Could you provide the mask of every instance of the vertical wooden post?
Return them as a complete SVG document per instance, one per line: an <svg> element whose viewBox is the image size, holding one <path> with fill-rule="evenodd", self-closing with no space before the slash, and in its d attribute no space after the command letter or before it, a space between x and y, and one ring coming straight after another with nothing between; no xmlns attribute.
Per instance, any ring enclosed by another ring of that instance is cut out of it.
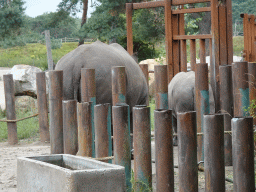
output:
<svg viewBox="0 0 256 192"><path fill-rule="evenodd" d="M248 44L249 46L248 37L249 39L248 34L248 14L244 14L243 16L243 20L244 36L244 57L245 55L244 59L245 61L249 61L249 49Z"/></svg>
<svg viewBox="0 0 256 192"><path fill-rule="evenodd" d="M206 59L205 46L205 39L199 39L200 53L200 63L206 63Z"/></svg>
<svg viewBox="0 0 256 192"><path fill-rule="evenodd" d="M225 175L224 152L224 115L222 114L216 114L214 115L204 115L204 125L205 129L204 134L204 144L205 150L204 148L205 158L204 164L205 172L205 191L208 192L218 191L219 192L224 192L225 190Z"/></svg>
<svg viewBox="0 0 256 192"><path fill-rule="evenodd" d="M39 116L38 114L39 121L40 142L45 142L50 140L49 128L48 117L48 108L46 90L46 85L45 72L41 72L36 74L36 81L37 91L37 95L38 103L37 101L38 106L38 110Z"/></svg>
<svg viewBox="0 0 256 192"><path fill-rule="evenodd" d="M139 65L145 77L147 83L148 91L149 89L149 79L148 75L149 77L148 68L148 64L141 64ZM147 97L146 101L146 105L149 106L149 97Z"/></svg>
<svg viewBox="0 0 256 192"><path fill-rule="evenodd" d="M118 104L119 103L126 103L126 71L124 66L114 66L116 67L112 67L111 71L112 77L112 105L114 106Z"/></svg>
<svg viewBox="0 0 256 192"><path fill-rule="evenodd" d="M197 151L197 137L196 116L196 112L194 111L192 112L178 113L177 117L178 135L178 143L179 141L178 147L179 155L178 153L179 173L179 185L180 191L186 191L197 192L198 190L198 178Z"/></svg>
<svg viewBox="0 0 256 192"><path fill-rule="evenodd" d="M197 132L200 133L200 132L204 133L204 116L202 115L209 114L210 110L209 99L209 93L208 74L208 64L204 63L198 63L200 64L196 64L195 79L195 86L196 102L197 122ZM198 143L198 161L204 161L204 139L202 135L197 141Z"/></svg>
<svg viewBox="0 0 256 192"><path fill-rule="evenodd" d="M145 106L136 106L134 107L133 108L133 126L134 130L133 134L134 138L134 178L136 182L135 191L145 191L145 186L152 188L152 172L151 151L151 139L150 118L150 108Z"/></svg>
<svg viewBox="0 0 256 192"><path fill-rule="evenodd" d="M165 25L166 47L166 62L168 66L168 82L170 82L174 75L174 67L172 61L172 34L172 17L171 4L171 0L164 0L165 2Z"/></svg>
<svg viewBox="0 0 256 192"><path fill-rule="evenodd" d="M224 65L220 66L220 101L222 113L224 114L224 130L227 131L231 131L231 119L233 116L233 97L232 78L232 66L230 65ZM232 138L230 134L225 134L224 137L224 143L225 161L225 165L228 166L232 166Z"/></svg>
<svg viewBox="0 0 256 192"><path fill-rule="evenodd" d="M92 102L84 102L82 103L77 103L77 114L78 134L78 151L76 155L81 156L93 157L93 150L95 150L95 145L93 149L94 141L93 141L92 122L92 109L91 111L92 106Z"/></svg>
<svg viewBox="0 0 256 192"><path fill-rule="evenodd" d="M61 154L64 152L63 143L63 115L62 110L63 90L63 71L61 70L57 71L56 70L52 71L49 71L49 101L50 121L50 138L51 150L51 154Z"/></svg>
<svg viewBox="0 0 256 192"><path fill-rule="evenodd" d="M219 11L218 13L219 5L219 1L217 0L211 0L211 20L212 26L211 24L212 34L212 59L211 68L210 72L211 72L210 76L211 80L211 85L213 90L215 101L215 109L216 111L220 110L220 106L219 83L219 75L220 55L220 49L219 23Z"/></svg>
<svg viewBox="0 0 256 192"><path fill-rule="evenodd" d="M76 155L78 151L78 136L77 117L77 101L75 100L64 100L62 101L63 117L63 142L64 152L65 154L69 154Z"/></svg>
<svg viewBox="0 0 256 192"><path fill-rule="evenodd" d="M233 118L231 122L232 126L232 136L233 152L232 150L233 156L233 172L234 178L233 176L234 184L234 191L243 191L254 192L255 190L255 182L254 161L254 157L253 128L253 118L251 117L239 117L241 118L236 117L238 118Z"/></svg>
<svg viewBox="0 0 256 192"><path fill-rule="evenodd" d="M3 75L4 84L5 98L6 108L6 112L7 120L16 120L15 105L15 95L14 88L13 75L11 74L6 74L8 75ZM17 144L18 143L17 130L17 126L16 122L9 122L7 123L8 133L8 143L11 145Z"/></svg>
<svg viewBox="0 0 256 192"><path fill-rule="evenodd" d="M180 40L180 71L187 72L187 53L186 44L186 40ZM179 19L178 21L179 25L178 27L179 31L179 35L185 35L185 25L184 14L178 14L178 19ZM184 7L184 5L182 5L181 4L180 9L183 9Z"/></svg>
<svg viewBox="0 0 256 192"><path fill-rule="evenodd" d="M233 92L233 102L234 116L236 117L247 116L250 114L243 109L248 109L249 105L249 92L248 73L248 62L234 62L232 65L232 72Z"/></svg>
<svg viewBox="0 0 256 192"><path fill-rule="evenodd" d="M94 106L94 110L95 132L95 146L96 158L103 157L107 157L112 155L112 148L111 129L111 112L110 103L107 103L103 104L99 104ZM112 163L112 160L104 160L104 162Z"/></svg>
<svg viewBox="0 0 256 192"><path fill-rule="evenodd" d="M227 64L230 65L232 64L233 60L233 37L232 20L232 1L230 0L226 0L226 10L227 26L227 50L228 48L227 53L228 57Z"/></svg>
<svg viewBox="0 0 256 192"><path fill-rule="evenodd" d="M90 106L91 106L91 121L92 141L92 157L95 157L95 135L94 116L94 107L96 104L96 86L95 73L95 69L86 68L82 68L81 71L81 101L84 102L92 102Z"/></svg>
<svg viewBox="0 0 256 192"><path fill-rule="evenodd" d="M54 70L52 55L51 48L50 33L50 31L48 30L46 30L45 33L46 46L47 50L47 54L48 66L48 70Z"/></svg>
<svg viewBox="0 0 256 192"><path fill-rule="evenodd" d="M127 31L127 50L130 55L133 55L133 39L132 24L132 18L133 4L131 3L126 3L126 15Z"/></svg>
<svg viewBox="0 0 256 192"><path fill-rule="evenodd" d="M179 40L173 40L172 44L173 48L173 58L172 62L173 64L174 74L173 74L174 76L178 73L180 72L180 45ZM176 15L172 15L172 31L173 35L178 35L179 33L179 22L178 24L179 18L177 14Z"/></svg>
<svg viewBox="0 0 256 192"><path fill-rule="evenodd" d="M172 110L155 110L154 112L155 128L155 152L156 164L155 162L156 170L156 191L167 192L174 191L174 177L173 156L173 145L172 140L173 136L172 131Z"/></svg>
<svg viewBox="0 0 256 192"><path fill-rule="evenodd" d="M222 3L219 7L219 24L220 32L219 30L220 46L220 65L226 65L227 63L227 52L228 54L227 45L227 25L226 10L226 6L223 4Z"/></svg>
<svg viewBox="0 0 256 192"><path fill-rule="evenodd" d="M255 40L255 26L254 28L255 22L255 17L254 15L250 15L250 33L251 39L250 37L251 51L251 57L249 61L250 62L255 62L256 60L256 54L255 56L256 50L253 48L255 48L254 44Z"/></svg>
<svg viewBox="0 0 256 192"><path fill-rule="evenodd" d="M155 82L155 108L158 109L168 109L168 85L167 66L165 65L156 65L154 66Z"/></svg>
<svg viewBox="0 0 256 192"><path fill-rule="evenodd" d="M186 40L182 40L180 41L181 45L181 55L180 53L181 57L181 71L183 72L187 72L187 53L186 44Z"/></svg>
<svg viewBox="0 0 256 192"><path fill-rule="evenodd" d="M195 39L191 39L190 42L190 60L191 70L194 71L195 71L196 59L196 41Z"/></svg>

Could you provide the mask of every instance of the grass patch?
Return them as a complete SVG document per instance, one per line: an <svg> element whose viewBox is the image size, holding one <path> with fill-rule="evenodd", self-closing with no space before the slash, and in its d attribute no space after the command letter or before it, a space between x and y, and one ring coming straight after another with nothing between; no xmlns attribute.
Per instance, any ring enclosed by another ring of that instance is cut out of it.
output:
<svg viewBox="0 0 256 192"><path fill-rule="evenodd" d="M17 132L18 138L19 140L24 139L35 137L39 135L39 126L38 117L34 117L21 121L17 122ZM7 124L6 122L0 122L0 142L7 141L8 137ZM23 110L16 110L16 119L18 119L23 118L28 116L33 115L31 111L24 112ZM0 119L6 119L5 112L1 111L0 115Z"/></svg>
<svg viewBox="0 0 256 192"><path fill-rule="evenodd" d="M0 67L12 67L17 64L24 64L28 65L35 66L43 70L47 70L47 55L46 46L42 44L38 43L34 43L32 44L28 44L25 46L9 48L10 49L0 49ZM68 53L76 48L78 44L77 42L73 42L69 43L63 43L61 48L52 50L52 57L55 64L57 63L59 59Z"/></svg>
<svg viewBox="0 0 256 192"><path fill-rule="evenodd" d="M131 191L129 188L128 191L135 192L135 191L138 192L136 191L143 192L152 192L153 190L148 184L142 181L136 181L134 176L134 172L135 171L131 170L131 184L132 186Z"/></svg>
<svg viewBox="0 0 256 192"><path fill-rule="evenodd" d="M233 37L233 55L240 56L241 56L241 52L243 52L244 48L244 37L242 36L235 36L237 37Z"/></svg>
<svg viewBox="0 0 256 192"><path fill-rule="evenodd" d="M154 131L154 117L155 103L155 99L153 99L155 98L151 99L149 103L150 111L150 119L151 127L151 131Z"/></svg>

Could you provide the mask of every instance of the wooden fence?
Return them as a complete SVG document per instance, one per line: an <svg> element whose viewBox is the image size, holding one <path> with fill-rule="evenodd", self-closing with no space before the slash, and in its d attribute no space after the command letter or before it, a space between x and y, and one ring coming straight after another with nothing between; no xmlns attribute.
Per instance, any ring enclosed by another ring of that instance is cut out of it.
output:
<svg viewBox="0 0 256 192"><path fill-rule="evenodd" d="M256 16L254 15L245 13L240 15L243 19L244 33L244 47L243 56L245 61L251 62L255 62L256 60L256 20L255 22Z"/></svg>

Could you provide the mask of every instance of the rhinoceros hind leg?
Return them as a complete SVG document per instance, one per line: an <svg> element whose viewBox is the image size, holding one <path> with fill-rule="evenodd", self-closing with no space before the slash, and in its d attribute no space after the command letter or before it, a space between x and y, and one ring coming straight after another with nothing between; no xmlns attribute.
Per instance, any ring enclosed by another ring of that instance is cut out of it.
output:
<svg viewBox="0 0 256 192"><path fill-rule="evenodd" d="M178 134L177 133L177 118L175 116L171 116L173 117L172 124L173 130L173 134ZM176 135L174 136L173 137L173 146L178 146L178 137Z"/></svg>

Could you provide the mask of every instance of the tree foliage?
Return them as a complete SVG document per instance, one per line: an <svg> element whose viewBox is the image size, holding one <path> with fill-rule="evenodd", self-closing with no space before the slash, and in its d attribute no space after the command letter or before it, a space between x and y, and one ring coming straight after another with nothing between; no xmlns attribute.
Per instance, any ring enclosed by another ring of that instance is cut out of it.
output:
<svg viewBox="0 0 256 192"><path fill-rule="evenodd" d="M70 14L64 11L60 11L62 12L57 12L45 13L42 15L38 16L35 18L29 19L28 23L30 24L31 30L35 32L40 33L44 32L46 30L50 30L51 34L54 38L60 38L69 37L73 35L78 29L77 20L69 15Z"/></svg>
<svg viewBox="0 0 256 192"><path fill-rule="evenodd" d="M86 22L87 20L88 1L89 0L62 0L62 2L58 5L59 8L59 12L61 12L63 11L73 15L74 16L75 16L77 12L82 12L81 29ZM83 39L81 35L80 38L78 46L82 44L84 44L84 37Z"/></svg>
<svg viewBox="0 0 256 192"><path fill-rule="evenodd" d="M26 10L23 8L24 2L23 0L16 0L10 1L4 0L0 0L0 40L2 40L7 37L12 36L16 36L20 34L20 29L23 25L23 20L22 18L24 14L24 10Z"/></svg>
<svg viewBox="0 0 256 192"><path fill-rule="evenodd" d="M242 17L241 19L240 14L245 13L252 14L256 15L256 0L232 0L232 11L233 23L234 25L236 21L242 21Z"/></svg>

